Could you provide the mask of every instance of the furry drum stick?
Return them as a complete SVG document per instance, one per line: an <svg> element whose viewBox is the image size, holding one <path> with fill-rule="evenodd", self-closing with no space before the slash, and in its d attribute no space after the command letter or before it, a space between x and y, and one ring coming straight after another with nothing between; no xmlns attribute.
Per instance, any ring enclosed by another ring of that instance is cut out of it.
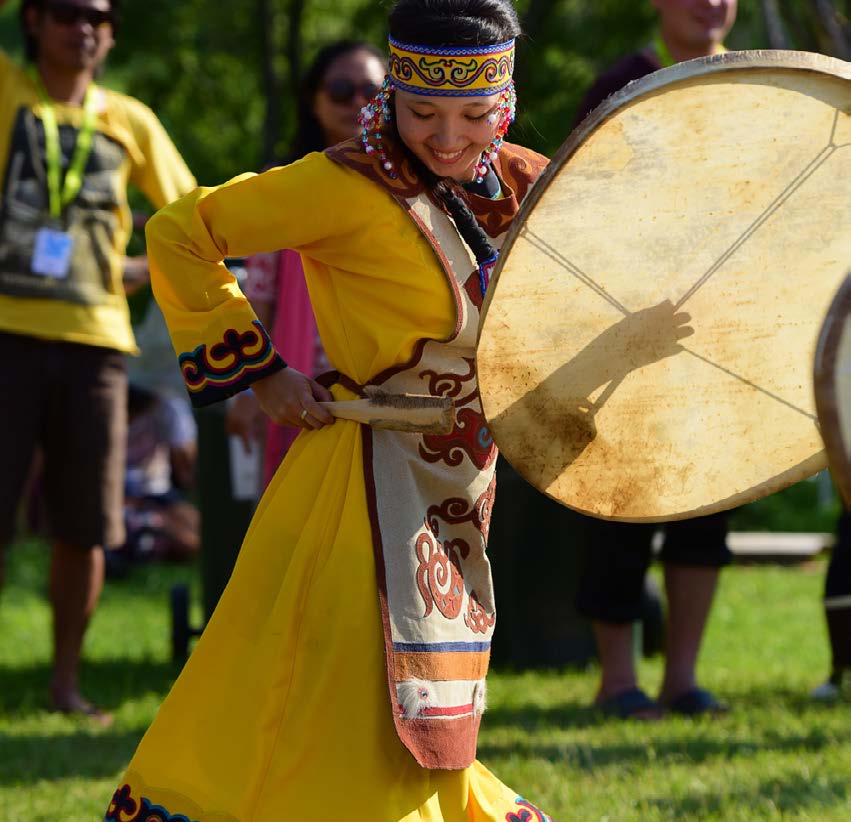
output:
<svg viewBox="0 0 851 822"><path fill-rule="evenodd" d="M444 435L451 433L455 423L455 408L451 398L422 395L392 394L377 388L369 387L365 389L366 398L353 401L327 402L319 403L336 417L366 424L378 429L388 429L408 432Z"/></svg>

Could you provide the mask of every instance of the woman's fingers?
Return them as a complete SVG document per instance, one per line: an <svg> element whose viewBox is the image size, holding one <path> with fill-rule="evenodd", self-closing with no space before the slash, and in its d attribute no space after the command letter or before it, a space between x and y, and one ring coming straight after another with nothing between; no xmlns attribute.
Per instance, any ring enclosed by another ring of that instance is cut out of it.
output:
<svg viewBox="0 0 851 822"><path fill-rule="evenodd" d="M313 380L309 380L306 386L306 390L301 399L302 408L307 411L306 418L311 420L311 425L316 428L332 424L335 419L331 413L325 408L318 403L322 401L332 401L333 397L329 391Z"/></svg>
<svg viewBox="0 0 851 822"><path fill-rule="evenodd" d="M334 423L335 417L319 403L333 401L333 396L329 390L292 368L286 368L253 384L254 390L263 410L277 425L294 426L309 430L318 429Z"/></svg>

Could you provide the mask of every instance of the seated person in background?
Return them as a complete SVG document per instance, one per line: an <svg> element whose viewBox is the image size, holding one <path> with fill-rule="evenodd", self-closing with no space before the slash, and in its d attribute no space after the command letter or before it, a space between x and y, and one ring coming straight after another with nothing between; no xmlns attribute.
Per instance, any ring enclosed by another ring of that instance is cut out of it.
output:
<svg viewBox="0 0 851 822"><path fill-rule="evenodd" d="M121 567L121 562L146 559L188 559L198 552L200 540L200 516L197 508L185 498L183 493L193 487L197 447L197 433L194 419L183 403L165 394L159 394L130 385L128 399L128 435L125 486L125 523L128 539L120 551L121 561L111 563L113 571Z"/></svg>

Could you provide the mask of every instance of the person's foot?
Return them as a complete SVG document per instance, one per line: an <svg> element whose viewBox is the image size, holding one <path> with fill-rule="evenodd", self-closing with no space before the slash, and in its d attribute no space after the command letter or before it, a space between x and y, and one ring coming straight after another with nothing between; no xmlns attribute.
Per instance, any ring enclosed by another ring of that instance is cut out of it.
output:
<svg viewBox="0 0 851 822"><path fill-rule="evenodd" d="M104 711L85 699L76 691L59 695L54 691L52 697L51 710L56 713L85 716L90 718L93 722L102 727L108 727L114 722L114 717L109 713Z"/></svg>
<svg viewBox="0 0 851 822"><path fill-rule="evenodd" d="M831 702L836 701L842 697L844 692L843 683L844 676L842 672L834 672L831 675L829 679L819 685L811 691L810 696L813 700L824 702Z"/></svg>
<svg viewBox="0 0 851 822"><path fill-rule="evenodd" d="M659 702L666 711L684 716L691 717L707 716L716 717L729 713L729 706L719 700L708 690L695 686L671 698L660 695Z"/></svg>
<svg viewBox="0 0 851 822"><path fill-rule="evenodd" d="M602 693L596 698L594 706L607 716L623 719L633 719L641 721L658 721L663 717L663 711L661 706L638 687L634 687L605 697Z"/></svg>
<svg viewBox="0 0 851 822"><path fill-rule="evenodd" d="M833 702L838 700L840 695L840 688L829 679L819 685L811 691L810 696L813 700L823 702Z"/></svg>

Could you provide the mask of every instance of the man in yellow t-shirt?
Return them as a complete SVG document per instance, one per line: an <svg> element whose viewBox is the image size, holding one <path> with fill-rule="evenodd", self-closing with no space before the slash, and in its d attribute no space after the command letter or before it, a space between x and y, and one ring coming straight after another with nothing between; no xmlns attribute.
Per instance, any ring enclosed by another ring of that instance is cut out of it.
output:
<svg viewBox="0 0 851 822"><path fill-rule="evenodd" d="M20 14L28 65L22 68L0 52L0 356L0 455L0 552L12 540L16 510L34 454L39 445L44 453L44 487L52 538L50 593L54 617L54 666L50 692L55 710L89 713L105 722L108 718L80 696L76 678L83 636L103 585L103 548L123 542L122 501L126 439L126 379L124 355L136 352L123 285L124 276L147 272L145 260L124 257L132 225L127 199L127 184L136 184L157 209L195 187L194 179L154 114L138 100L98 87L93 80L112 47L118 23L120 0L22 0Z"/></svg>

